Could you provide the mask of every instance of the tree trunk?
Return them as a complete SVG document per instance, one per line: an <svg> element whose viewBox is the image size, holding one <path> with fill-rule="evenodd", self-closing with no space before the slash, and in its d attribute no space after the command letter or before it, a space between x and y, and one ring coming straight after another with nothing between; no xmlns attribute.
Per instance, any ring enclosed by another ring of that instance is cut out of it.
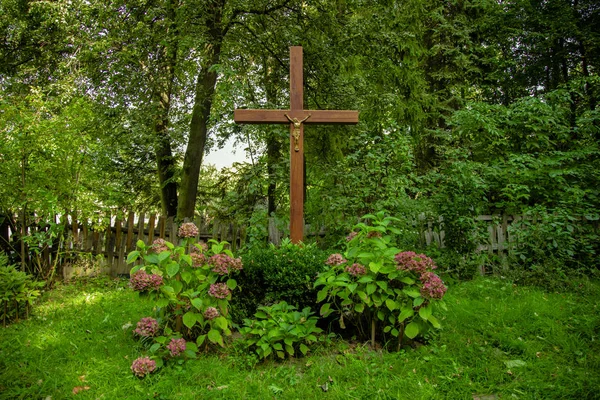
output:
<svg viewBox="0 0 600 400"><path fill-rule="evenodd" d="M223 36L220 28L223 8L223 2L215 8L215 13L207 24L209 28L210 42L207 46L207 52L196 82L195 96L189 133L189 137L184 159L177 216L178 221L185 218L193 218L198 187L199 175L206 144L208 129L208 120L210 115L217 78L217 73L212 67L219 63Z"/></svg>
<svg viewBox="0 0 600 400"><path fill-rule="evenodd" d="M161 192L162 213L168 217L177 215L177 184L174 178L175 174L175 164L168 132L169 115L173 84L175 77L175 68L177 61L178 33L175 10L176 2L172 0L168 2L167 15L170 21L170 25L168 29L168 36L170 43L165 44L162 49L162 54L164 61L155 80L157 84L154 96L158 107L154 128L156 137L155 151L158 175Z"/></svg>

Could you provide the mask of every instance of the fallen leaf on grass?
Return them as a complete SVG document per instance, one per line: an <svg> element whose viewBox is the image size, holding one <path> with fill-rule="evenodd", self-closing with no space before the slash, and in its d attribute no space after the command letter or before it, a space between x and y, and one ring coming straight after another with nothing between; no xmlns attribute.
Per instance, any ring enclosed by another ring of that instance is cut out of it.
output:
<svg viewBox="0 0 600 400"><path fill-rule="evenodd" d="M88 390L91 388L88 386L76 386L78 387L74 387L72 391L74 393L72 394L77 394L82 391Z"/></svg>

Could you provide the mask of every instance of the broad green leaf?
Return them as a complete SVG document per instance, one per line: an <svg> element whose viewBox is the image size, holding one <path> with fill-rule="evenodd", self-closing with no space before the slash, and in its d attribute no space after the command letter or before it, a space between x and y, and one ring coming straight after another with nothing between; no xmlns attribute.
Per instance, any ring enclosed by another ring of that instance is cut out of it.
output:
<svg viewBox="0 0 600 400"><path fill-rule="evenodd" d="M186 254L182 254L180 257L180 260L184 262L189 266L192 266L192 260L190 255Z"/></svg>
<svg viewBox="0 0 600 400"><path fill-rule="evenodd" d="M191 350L187 349L184 351L185 356L189 358L193 359L197 358L197 353Z"/></svg>
<svg viewBox="0 0 600 400"><path fill-rule="evenodd" d="M158 256L159 263L164 261L165 260L170 257L171 253L170 251L162 251Z"/></svg>
<svg viewBox="0 0 600 400"><path fill-rule="evenodd" d="M281 359L284 359L285 357L285 355L284 351L276 351L277 356Z"/></svg>
<svg viewBox="0 0 600 400"><path fill-rule="evenodd" d="M184 282L188 283L190 282L192 278L192 274L188 271L184 271L181 273L181 277Z"/></svg>
<svg viewBox="0 0 600 400"><path fill-rule="evenodd" d="M365 292L358 290L356 293L361 300L367 304L370 304L370 300L368 296Z"/></svg>
<svg viewBox="0 0 600 400"><path fill-rule="evenodd" d="M194 352L196 352L198 351L198 347L197 346L194 342L188 341L186 343L186 350L190 350Z"/></svg>
<svg viewBox="0 0 600 400"><path fill-rule="evenodd" d="M375 284L371 283L368 283L366 287L366 293L369 295L373 294L375 291L377 287Z"/></svg>
<svg viewBox="0 0 600 400"><path fill-rule="evenodd" d="M159 343L155 343L150 347L149 351L150 353L154 353L160 348L161 344Z"/></svg>
<svg viewBox="0 0 600 400"><path fill-rule="evenodd" d="M286 352L290 355L293 356L295 352L293 347L290 345L286 345L285 348Z"/></svg>
<svg viewBox="0 0 600 400"><path fill-rule="evenodd" d="M380 263L370 262L369 265L369 269L374 273L378 273L382 266L382 264Z"/></svg>
<svg viewBox="0 0 600 400"><path fill-rule="evenodd" d="M413 307L418 307L423 303L425 299L423 297L419 296L420 297L414 298L413 303Z"/></svg>
<svg viewBox="0 0 600 400"><path fill-rule="evenodd" d="M158 254L152 253L144 255L144 259L145 261L150 264L158 264L159 262Z"/></svg>
<svg viewBox="0 0 600 400"><path fill-rule="evenodd" d="M130 274L131 275L132 275L136 272L141 269L141 266L139 265L137 265L132 268L131 267ZM5 299L5 300L9 300L7 299L9 298Z"/></svg>
<svg viewBox="0 0 600 400"><path fill-rule="evenodd" d="M203 344L206 338L206 335L201 335L197 338L196 343L199 347L200 346Z"/></svg>
<svg viewBox="0 0 600 400"><path fill-rule="evenodd" d="M320 311L320 315L325 317L329 315L330 307L330 303L325 303L321 306Z"/></svg>
<svg viewBox="0 0 600 400"><path fill-rule="evenodd" d="M136 250L129 253L127 257L127 262L128 264L134 262L139 258L140 254L140 252Z"/></svg>
<svg viewBox="0 0 600 400"><path fill-rule="evenodd" d="M378 319L382 321L385 320L385 314L382 310L378 310L377 313L377 315Z"/></svg>
<svg viewBox="0 0 600 400"><path fill-rule="evenodd" d="M440 323L436 317L432 315L431 314L428 318L428 320L434 328L439 329L441 328L441 324Z"/></svg>
<svg viewBox="0 0 600 400"><path fill-rule="evenodd" d="M139 248L144 249L146 247L144 242L141 240L139 240L136 242L136 246Z"/></svg>
<svg viewBox="0 0 600 400"><path fill-rule="evenodd" d="M386 281L376 281L377 285L383 290L387 290L388 286Z"/></svg>
<svg viewBox="0 0 600 400"><path fill-rule="evenodd" d="M275 343L272 345L273 349L281 351L282 349L283 351L283 345L280 343Z"/></svg>
<svg viewBox="0 0 600 400"><path fill-rule="evenodd" d="M384 333L387 333L391 331L392 327L388 325L389 326L386 326L383 330Z"/></svg>
<svg viewBox="0 0 600 400"><path fill-rule="evenodd" d="M186 312L183 316L183 321L184 325L191 329L195 324L196 322L196 317L194 313L192 312Z"/></svg>
<svg viewBox="0 0 600 400"><path fill-rule="evenodd" d="M419 325L413 322L411 322L405 327L405 331L404 331L407 337L411 339L415 338L419 333Z"/></svg>
<svg viewBox="0 0 600 400"><path fill-rule="evenodd" d="M404 283L405 283L410 285L415 283L415 280L409 277L404 277L399 280Z"/></svg>
<svg viewBox="0 0 600 400"><path fill-rule="evenodd" d="M266 313L262 311L259 311L254 314L255 317L264 319L268 318L267 314Z"/></svg>
<svg viewBox="0 0 600 400"><path fill-rule="evenodd" d="M419 310L419 316L424 320L428 321L430 316L431 317L432 312L431 305L427 305L429 306L421 307Z"/></svg>
<svg viewBox="0 0 600 400"><path fill-rule="evenodd" d="M321 302L322 301L327 297L328 291L326 287L325 287L317 293L317 302Z"/></svg>
<svg viewBox="0 0 600 400"><path fill-rule="evenodd" d="M414 314L414 310L411 308L403 308L398 318L398 322L402 322L408 318L413 316Z"/></svg>
<svg viewBox="0 0 600 400"><path fill-rule="evenodd" d="M420 296L420 292L419 291L415 289L411 289L407 288L408 289L403 289L403 293L404 293L409 296L413 298L416 298Z"/></svg>
<svg viewBox="0 0 600 400"><path fill-rule="evenodd" d="M301 343L299 347L300 350L302 354L306 356L307 353L309 349L308 348L305 344Z"/></svg>
<svg viewBox="0 0 600 400"><path fill-rule="evenodd" d="M220 332L218 330L212 329L208 332L207 336L208 338L212 343L219 344L222 346L223 346L223 339Z"/></svg>
<svg viewBox="0 0 600 400"><path fill-rule="evenodd" d="M156 301L156 305L161 308L167 307L169 303L169 299L167 298L161 297Z"/></svg>
<svg viewBox="0 0 600 400"><path fill-rule="evenodd" d="M361 283L368 283L373 281L373 277L367 275L362 277L356 282Z"/></svg>
<svg viewBox="0 0 600 400"><path fill-rule="evenodd" d="M356 312L361 313L363 312L365 307L364 303L359 303L355 305L354 310Z"/></svg>
<svg viewBox="0 0 600 400"><path fill-rule="evenodd" d="M215 326L221 329L222 330L224 330L228 328L228 322L226 318L222 316L220 316L216 318L213 320L214 327Z"/></svg>
<svg viewBox="0 0 600 400"><path fill-rule="evenodd" d="M237 287L237 283L236 280L232 279L228 279L226 284L229 289L233 290Z"/></svg>
<svg viewBox="0 0 600 400"><path fill-rule="evenodd" d="M180 268L179 264L175 263L171 263L166 267L166 271L169 277L173 277L178 273Z"/></svg>
<svg viewBox="0 0 600 400"><path fill-rule="evenodd" d="M394 337L398 337L399 333L399 331L395 328L393 329L392 329L391 333Z"/></svg>
<svg viewBox="0 0 600 400"><path fill-rule="evenodd" d="M203 302L201 298L195 298L191 300L191 304L198 310L200 310L203 304Z"/></svg>
<svg viewBox="0 0 600 400"><path fill-rule="evenodd" d="M395 310L397 307L397 305L395 301L391 299L387 298L385 302L387 307L391 311Z"/></svg>
<svg viewBox="0 0 600 400"><path fill-rule="evenodd" d="M347 286L347 287L350 292L353 293L356 288L357 288L358 284L356 283L352 283Z"/></svg>
<svg viewBox="0 0 600 400"><path fill-rule="evenodd" d="M176 294L180 293L183 288L183 283L179 282L181 281L173 280L171 283L173 289L175 294Z"/></svg>

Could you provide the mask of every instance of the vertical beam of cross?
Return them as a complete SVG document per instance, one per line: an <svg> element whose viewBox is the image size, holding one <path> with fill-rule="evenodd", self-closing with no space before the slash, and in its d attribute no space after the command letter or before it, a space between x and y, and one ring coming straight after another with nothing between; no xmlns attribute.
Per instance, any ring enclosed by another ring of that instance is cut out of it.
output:
<svg viewBox="0 0 600 400"><path fill-rule="evenodd" d="M303 110L303 60L302 47L293 45L290 49L290 110L258 110L238 109L234 110L234 119L236 123L264 124L272 123L281 124L289 124L290 130L290 238L293 243L302 242L304 230L304 216L303 212L304 198L304 145L303 141L305 124L358 124L358 111L346 110Z"/></svg>

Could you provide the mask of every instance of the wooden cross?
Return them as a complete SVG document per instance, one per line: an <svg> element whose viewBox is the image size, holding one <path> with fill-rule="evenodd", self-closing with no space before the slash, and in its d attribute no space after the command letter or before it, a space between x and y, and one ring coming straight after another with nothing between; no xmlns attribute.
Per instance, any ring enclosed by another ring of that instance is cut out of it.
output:
<svg viewBox="0 0 600 400"><path fill-rule="evenodd" d="M266 124L272 123L279 124L289 124L290 128L290 236L292 243L302 242L304 229L303 212L304 194L303 190L304 176L303 144L304 124L358 124L358 111L342 110L303 110L303 58L301 46L292 46L290 50L290 110L264 110L236 109L234 113L235 123Z"/></svg>

